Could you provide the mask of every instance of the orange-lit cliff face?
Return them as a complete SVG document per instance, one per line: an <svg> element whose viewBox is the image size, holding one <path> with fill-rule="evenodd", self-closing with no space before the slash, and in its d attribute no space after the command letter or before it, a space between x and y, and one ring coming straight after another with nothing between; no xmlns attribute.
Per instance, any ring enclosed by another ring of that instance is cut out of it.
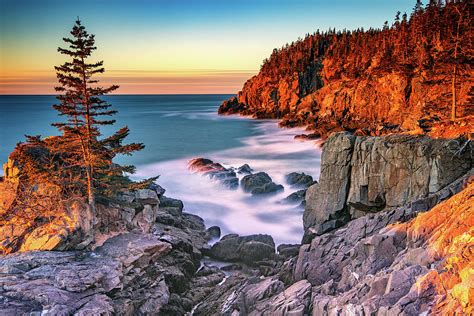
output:
<svg viewBox="0 0 474 316"><path fill-rule="evenodd" d="M421 291L426 291L431 287L436 293L436 300L431 312L445 315L462 314L471 315L474 311L474 254L473 250L474 244L474 181L466 189L446 201L441 203L428 212L419 215L412 221L406 224L401 224L394 226L399 229L406 229L408 237L413 243L419 240L426 240L427 248L436 266L417 280L416 285Z"/></svg>
<svg viewBox="0 0 474 316"><path fill-rule="evenodd" d="M455 95L456 117L474 115L474 105L472 100L474 79L469 51L472 51L472 32L468 26L472 18L467 7L469 1L462 1L456 4L452 3L443 6L431 5L415 10L410 17L397 20L390 28L386 26L380 30L316 33L274 52L263 64L259 74L247 80L237 98L226 102L220 107L220 113L240 113L261 118L283 118L282 124L287 126L308 125L315 133L324 135L331 131L343 130L358 131L363 134L382 134L389 131L412 130L419 127L418 120L425 118L443 119L450 118L452 114L453 93Z"/></svg>

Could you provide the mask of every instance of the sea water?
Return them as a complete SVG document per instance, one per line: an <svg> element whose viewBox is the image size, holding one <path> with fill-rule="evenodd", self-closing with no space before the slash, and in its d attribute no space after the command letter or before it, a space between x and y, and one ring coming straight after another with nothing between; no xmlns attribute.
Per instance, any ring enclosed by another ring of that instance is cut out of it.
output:
<svg viewBox="0 0 474 316"><path fill-rule="evenodd" d="M276 120L256 120L235 116L217 116L217 108L223 100L228 99L231 95L114 95L106 98L118 112L115 125L102 128L104 136L125 125L131 129L128 142L143 142L146 148L132 156L118 157L117 162L136 165L137 171L133 178L138 179L159 175L158 183L166 189L165 195L183 200L187 212L203 217L207 226L218 225L224 233L252 234L263 233L272 235L277 243L299 243L303 234L302 222L303 209L297 205L290 205L280 202L288 195L298 190L285 182L285 175L291 172L304 172L313 176L315 180L319 177L320 149L316 142L295 140L293 136L303 133L303 129L281 129ZM61 120L50 106L56 102L54 96L0 96L0 162L5 162L16 143L25 139L24 135L53 135L58 133L50 124ZM197 157L208 158L227 167L238 167L246 163L257 172L262 171L267 172L275 182L284 186L284 191L277 194L257 197L244 192L240 189L230 190L205 176L190 172L187 167L189 160Z"/></svg>

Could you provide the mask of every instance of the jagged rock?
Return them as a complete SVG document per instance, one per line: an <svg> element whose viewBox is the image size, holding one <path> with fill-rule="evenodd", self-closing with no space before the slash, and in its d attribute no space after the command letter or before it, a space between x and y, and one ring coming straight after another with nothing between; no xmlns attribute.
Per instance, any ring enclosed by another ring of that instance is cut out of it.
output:
<svg viewBox="0 0 474 316"><path fill-rule="evenodd" d="M228 100L223 102L218 111L219 114L231 114L238 113L244 110L245 106L238 101L237 97L233 97Z"/></svg>
<svg viewBox="0 0 474 316"><path fill-rule="evenodd" d="M141 229L141 230L146 233L151 231L150 230L156 220L158 213L158 206L154 205L145 204L141 210L137 213L136 214L132 220L132 224L137 227Z"/></svg>
<svg viewBox="0 0 474 316"><path fill-rule="evenodd" d="M303 219L304 227L306 232L311 226L317 226L316 231L324 232L327 230L320 230L320 225L327 221L341 218L341 225L345 222L347 218L344 213L345 211L345 202L348 194L351 168L350 165L355 137L348 133L339 133L329 138L325 143L321 158L321 172L319 182L309 187L306 193L306 204Z"/></svg>
<svg viewBox="0 0 474 316"><path fill-rule="evenodd" d="M295 267L295 280L307 280L313 285L312 298L313 315L330 314L339 314L350 309L356 314L396 314L405 312L411 314L433 313L450 314L456 313L465 314L470 312L467 296L469 289L464 285L468 278L453 278L451 283L441 280L440 274L445 281L458 271L464 271L468 265L469 259L460 255L471 243L466 240L449 245L450 241L463 239L474 222L474 214L470 206L473 196L474 184L470 183L464 190L425 213L418 214L416 218L409 205L391 210L363 216L350 222L344 227L314 238L310 244L301 247ZM454 270L446 269L446 262L457 262ZM457 294L452 299L447 299L449 290L455 293L458 289L461 294ZM458 180L467 185L469 175ZM458 190L463 188L453 184L450 189ZM437 304L440 302L450 302L446 304ZM466 225L459 225L460 220ZM454 284L462 284L459 288Z"/></svg>
<svg viewBox="0 0 474 316"><path fill-rule="evenodd" d="M163 187L155 183L153 183L149 186L149 190L150 189L156 192L158 196L158 198L161 198L164 194L166 191Z"/></svg>
<svg viewBox="0 0 474 316"><path fill-rule="evenodd" d="M438 202L434 194L470 170L474 164L470 154L472 145L463 148L463 140L448 140L406 135L393 135L382 137L356 137L346 133L338 133L330 137L325 144L322 156L320 182L308 188L306 195L306 206L304 216L305 235L321 234L345 224L351 218L356 218L371 212L378 212L386 208L402 206L411 203L414 210L427 210Z"/></svg>
<svg viewBox="0 0 474 316"><path fill-rule="evenodd" d="M188 165L190 170L195 172L200 173L218 181L226 187L230 189L238 189L238 179L235 172L230 167L229 169L224 167L219 163L215 163L211 160L204 158L195 158L190 161Z"/></svg>
<svg viewBox="0 0 474 316"><path fill-rule="evenodd" d="M282 185L278 185L274 183L269 175L264 172L259 172L259 173L247 175L241 179L241 185L243 190L250 193L254 195L261 194L272 193L280 191L284 189Z"/></svg>
<svg viewBox="0 0 474 316"><path fill-rule="evenodd" d="M209 256L219 260L235 262L243 262L251 265L263 260L272 258L275 252L275 245L271 236L267 235L258 235L240 236L233 234L222 237L223 238L212 246L209 252Z"/></svg>
<svg viewBox="0 0 474 316"><path fill-rule="evenodd" d="M99 314L176 314L183 314L190 311L192 304L186 305L180 294L187 290L192 278L198 267L202 249L206 243L207 233L202 219L194 215L178 212L174 207L159 208L160 214L172 215L175 220L171 226L153 222L152 229L154 234L140 232L126 233L111 237L93 251L32 251L4 256L0 260L0 284L2 288L0 292L0 310L12 314L49 312L55 314L76 314L80 315ZM100 205L101 213L106 214L110 207ZM141 207L158 208L154 205L146 204ZM118 215L114 220L124 220ZM224 275L221 271L217 275Z"/></svg>
<svg viewBox="0 0 474 316"><path fill-rule="evenodd" d="M313 180L312 176L301 173L293 172L291 173L286 175L285 178L287 182L289 185L299 187L306 188L313 184Z"/></svg>
<svg viewBox="0 0 474 316"><path fill-rule="evenodd" d="M136 201L143 204L147 204L156 205L160 202L157 195L156 191L149 189L141 189L135 191L135 195Z"/></svg>
<svg viewBox="0 0 474 316"><path fill-rule="evenodd" d="M307 280L302 280L295 283L277 295L268 300L266 300L257 303L255 307L249 315L277 315L281 316L288 315L296 315L303 316L307 314L311 301L311 285Z"/></svg>
<svg viewBox="0 0 474 316"><path fill-rule="evenodd" d="M282 201L283 203L288 204L300 204L303 206L305 205L305 201L306 189L302 189L292 193L284 199Z"/></svg>
<svg viewBox="0 0 474 316"><path fill-rule="evenodd" d="M254 171L253 170L248 164L245 164L241 166L237 169L237 172L240 174L250 174Z"/></svg>
<svg viewBox="0 0 474 316"><path fill-rule="evenodd" d="M163 197L160 200L160 208L173 208L177 209L179 213L182 213L182 211L184 207L183 203L181 200L170 198L165 196L161 196Z"/></svg>
<svg viewBox="0 0 474 316"><path fill-rule="evenodd" d="M221 237L221 231L220 227L216 226L212 226L207 229L207 232L210 239L216 239Z"/></svg>
<svg viewBox="0 0 474 316"><path fill-rule="evenodd" d="M39 222L33 222L22 219L21 215L17 217L10 218L15 224L12 226L7 223L0 227L0 239L3 240L2 247L4 252L7 253L18 250L22 251L39 250L55 250L78 249L83 249L93 242L92 235L92 230L93 216L88 205L79 199L74 199L61 204L61 216L54 217L49 221Z"/></svg>
<svg viewBox="0 0 474 316"><path fill-rule="evenodd" d="M281 255L282 255L286 258L294 257L294 256L298 255L300 246L299 244L280 244L277 248L277 252Z"/></svg>

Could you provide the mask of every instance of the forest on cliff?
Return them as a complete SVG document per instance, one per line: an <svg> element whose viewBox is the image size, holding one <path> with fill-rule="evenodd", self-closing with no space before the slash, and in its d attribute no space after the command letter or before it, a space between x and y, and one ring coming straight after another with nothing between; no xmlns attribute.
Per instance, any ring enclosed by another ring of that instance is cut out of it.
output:
<svg viewBox="0 0 474 316"><path fill-rule="evenodd" d="M286 125L315 123L320 126L330 123L323 116L329 116L333 119L346 119L345 125L350 130L382 123L413 127L413 121L428 117L452 120L474 114L472 76L473 49L472 42L472 2L463 0L449 1L432 0L425 6L418 0L410 14L397 12L393 24L385 23L382 28L359 29L350 31L333 29L323 32L317 31L273 51L272 55L263 61L259 74L248 80L239 94L237 104L221 107L221 113L241 112L259 117L286 118ZM406 115L413 116L411 122L403 122ZM361 124L349 124L347 116Z"/></svg>

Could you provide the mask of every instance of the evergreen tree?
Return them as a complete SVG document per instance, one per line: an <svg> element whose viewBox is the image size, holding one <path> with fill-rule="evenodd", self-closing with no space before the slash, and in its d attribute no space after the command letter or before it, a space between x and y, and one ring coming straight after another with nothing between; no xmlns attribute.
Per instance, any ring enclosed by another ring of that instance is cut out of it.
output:
<svg viewBox="0 0 474 316"><path fill-rule="evenodd" d="M111 109L109 103L101 98L119 87L118 86L100 87L96 75L104 72L103 61L89 63L88 59L96 48L94 35L88 34L78 17L70 33L72 38L63 38L65 43L69 44L69 48L57 48L61 54L67 55L70 59L60 66L55 67L60 85L55 90L60 93L57 97L60 103L52 106L62 115L66 117L65 121L53 124L63 133L54 143L63 154L62 160L67 167L74 167L77 171L75 176L86 192L89 204L95 216L95 201L96 195L107 195L111 188L116 188L131 182L124 176L124 172L133 173L134 166L122 166L112 163L113 158L118 154L124 154L129 155L133 152L144 148L143 144L134 143L126 145L121 144L129 133L128 127L124 127L111 136L103 139L98 139L101 137L100 126L115 124L115 120L109 118L117 112Z"/></svg>

